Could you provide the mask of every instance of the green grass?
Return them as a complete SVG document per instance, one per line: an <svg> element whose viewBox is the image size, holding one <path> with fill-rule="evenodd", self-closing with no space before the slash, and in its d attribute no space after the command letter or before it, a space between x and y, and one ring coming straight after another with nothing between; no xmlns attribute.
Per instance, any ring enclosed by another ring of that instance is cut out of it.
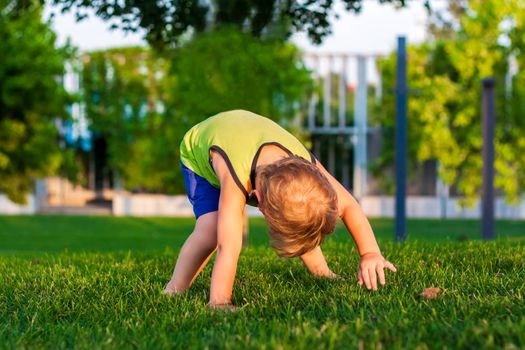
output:
<svg viewBox="0 0 525 350"><path fill-rule="evenodd" d="M385 256L398 267L399 273L387 275L389 285L374 293L357 286L355 274L358 256L351 240L341 227L323 246L331 268L346 279L338 281L327 281L310 276L297 259L281 260L267 245L264 221L252 220L250 246L242 251L234 293L234 303L242 308L238 313L210 312L205 306L208 299L211 264L207 267L189 292L172 300L162 296L161 292L169 278L180 246L193 227L193 219L34 216L30 217L0 217L0 348L7 348L229 348L384 348L388 349L421 348L525 348L525 222L502 221L497 223L498 240L491 242L479 242L479 224L475 221L416 220L408 222L409 242L401 245L392 242L392 220L371 220ZM426 287L439 287L444 291L437 299L428 300L419 296Z"/></svg>

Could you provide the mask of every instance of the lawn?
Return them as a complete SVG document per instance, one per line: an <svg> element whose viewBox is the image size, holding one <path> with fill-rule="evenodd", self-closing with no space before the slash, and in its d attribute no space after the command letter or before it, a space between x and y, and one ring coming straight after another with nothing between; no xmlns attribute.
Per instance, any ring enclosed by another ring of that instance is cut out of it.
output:
<svg viewBox="0 0 525 350"><path fill-rule="evenodd" d="M193 225L192 219L42 216L20 217L0 217L0 348L7 348L216 348L342 348L428 349L457 348L525 348L525 221L499 221L497 225L498 239L493 242L479 242L479 224L475 221L414 220L408 222L409 242L404 244L392 243L392 220L371 220L384 254L398 267L399 273L387 275L388 285L375 293L357 286L355 274L358 256L351 240L341 227L323 246L330 266L345 280L329 281L311 277L297 259L281 259L269 248L263 220L251 221L250 245L242 251L234 292L234 303L242 308L237 313L211 312L206 308L211 267L207 267L187 294L171 299L162 296L161 292L171 273L179 248ZM427 287L438 287L442 291L434 300L419 295Z"/></svg>

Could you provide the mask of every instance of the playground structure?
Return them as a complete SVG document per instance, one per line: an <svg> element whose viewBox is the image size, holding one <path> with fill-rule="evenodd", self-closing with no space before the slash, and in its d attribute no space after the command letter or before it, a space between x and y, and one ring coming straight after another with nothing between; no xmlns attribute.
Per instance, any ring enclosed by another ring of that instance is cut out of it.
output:
<svg viewBox="0 0 525 350"><path fill-rule="evenodd" d="M367 140L372 129L368 128L368 90L370 85L374 86L375 97L378 101L382 95L380 75L377 65L377 60L381 55L365 55L346 53L333 53L321 54L305 54L305 60L312 70L314 79L322 86L322 94L315 92L309 101L306 126L308 131L312 133L313 153L325 164L330 173L336 174L336 162L340 163L342 167L339 179L345 187L352 190L355 197L359 200L367 194L368 144ZM332 79L337 80L338 88L336 102L336 111L333 107ZM350 180L350 149L353 149L353 181ZM338 159L336 155L336 143L339 139L343 148ZM354 100L348 102L348 89L354 87ZM322 136L328 136L328 143L322 145ZM353 101L353 118L348 116L352 110L349 106ZM326 148L326 160L322 155L322 146Z"/></svg>

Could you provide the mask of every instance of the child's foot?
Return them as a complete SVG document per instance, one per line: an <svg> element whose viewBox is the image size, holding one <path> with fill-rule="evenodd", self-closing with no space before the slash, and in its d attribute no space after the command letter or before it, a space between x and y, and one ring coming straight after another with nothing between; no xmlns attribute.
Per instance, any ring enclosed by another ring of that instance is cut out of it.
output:
<svg viewBox="0 0 525 350"><path fill-rule="evenodd" d="M330 271L324 276L327 278L332 280L336 280L340 278L339 276L331 271Z"/></svg>
<svg viewBox="0 0 525 350"><path fill-rule="evenodd" d="M172 296L176 293L175 292L167 287L166 287L163 292L163 295L165 295L169 297L174 297Z"/></svg>
<svg viewBox="0 0 525 350"><path fill-rule="evenodd" d="M240 310L239 308L235 306L231 303L213 304L209 303L208 306L209 309L215 311L219 311L236 312Z"/></svg>
<svg viewBox="0 0 525 350"><path fill-rule="evenodd" d="M175 288L171 283L168 283L168 284L165 289L164 288L163 294L169 297L173 297L173 296L182 294L185 291L180 291Z"/></svg>

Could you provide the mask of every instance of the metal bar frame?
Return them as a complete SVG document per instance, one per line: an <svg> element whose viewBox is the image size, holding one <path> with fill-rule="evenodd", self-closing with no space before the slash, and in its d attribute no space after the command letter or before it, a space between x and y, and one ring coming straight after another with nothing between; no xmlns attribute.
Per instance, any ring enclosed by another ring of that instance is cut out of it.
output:
<svg viewBox="0 0 525 350"><path fill-rule="evenodd" d="M482 80L482 134L483 138L482 151L483 166L482 173L482 205L481 228L481 237L486 240L491 240L495 238L494 227L494 166L495 148L494 144L495 114L495 78L487 78Z"/></svg>
<svg viewBox="0 0 525 350"><path fill-rule="evenodd" d="M396 190L395 211L396 215L395 220L395 235L396 241L401 242L406 239L406 185L407 163L407 99L408 95L406 62L406 38L403 36L398 37L397 61L396 84L396 120L395 135L396 139L395 154Z"/></svg>
<svg viewBox="0 0 525 350"><path fill-rule="evenodd" d="M366 66L367 64L367 59L364 55L357 58L357 69L358 73L357 80L357 88L354 101L354 117L355 133L354 158L353 191L354 196L358 201L366 195L367 171L367 130L368 108L368 97L367 74Z"/></svg>

